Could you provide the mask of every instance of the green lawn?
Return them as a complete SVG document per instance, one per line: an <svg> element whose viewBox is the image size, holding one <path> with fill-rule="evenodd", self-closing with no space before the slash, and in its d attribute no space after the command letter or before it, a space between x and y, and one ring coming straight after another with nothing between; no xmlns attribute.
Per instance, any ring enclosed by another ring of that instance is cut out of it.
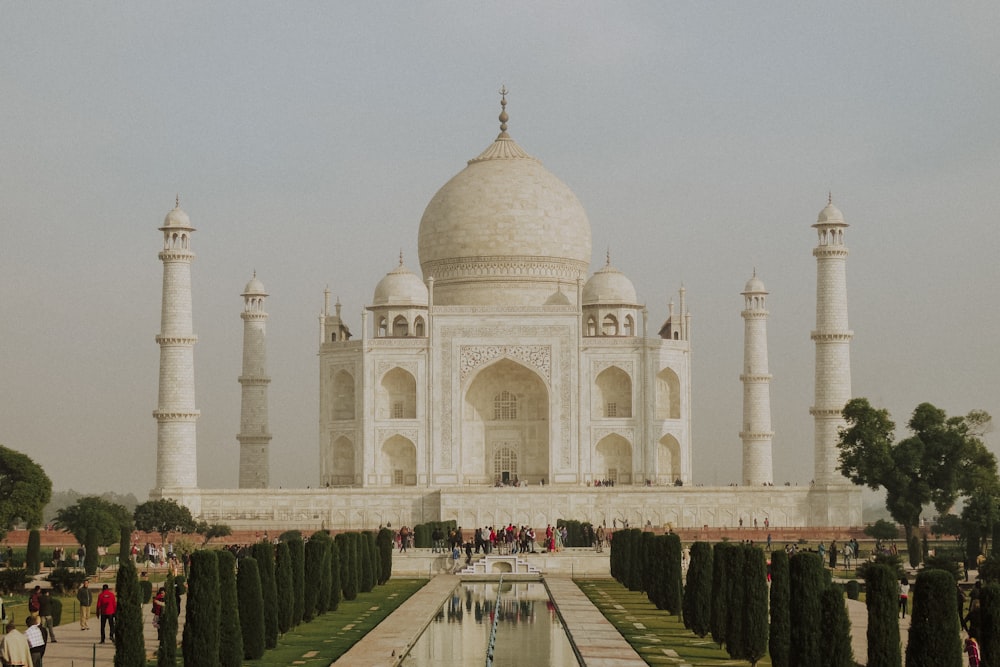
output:
<svg viewBox="0 0 1000 667"><path fill-rule="evenodd" d="M629 591L613 579L580 579L575 581L581 589L649 665L678 665L678 660L663 651L668 650L675 652L687 664L697 666L750 665L747 661L733 660L708 636L700 639L684 627L680 617L657 609L647 598L645 593ZM770 666L770 661L766 657L756 664Z"/></svg>
<svg viewBox="0 0 1000 667"><path fill-rule="evenodd" d="M324 614L307 623L303 623L279 638L277 647L266 651L260 660L245 662L248 666L271 667L293 665L328 665L342 655L367 633L376 626L408 598L427 583L427 579L390 579L385 585L377 586L371 593L360 593L354 601L342 601L337 611Z"/></svg>

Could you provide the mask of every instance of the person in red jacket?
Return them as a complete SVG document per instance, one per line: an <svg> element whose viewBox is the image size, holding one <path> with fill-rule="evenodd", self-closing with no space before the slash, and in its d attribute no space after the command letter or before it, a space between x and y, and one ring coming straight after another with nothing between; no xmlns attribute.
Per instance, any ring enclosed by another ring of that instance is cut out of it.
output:
<svg viewBox="0 0 1000 667"><path fill-rule="evenodd" d="M117 602L114 592L110 590L108 585L104 584L101 592L97 598L97 609L100 619L100 643L105 643L106 638L105 631L106 623L109 628L111 642L115 640L115 617Z"/></svg>

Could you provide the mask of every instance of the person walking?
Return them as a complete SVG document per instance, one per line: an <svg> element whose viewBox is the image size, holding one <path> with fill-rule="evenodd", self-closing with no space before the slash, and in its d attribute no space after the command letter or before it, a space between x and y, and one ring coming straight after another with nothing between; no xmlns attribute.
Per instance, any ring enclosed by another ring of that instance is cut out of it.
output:
<svg viewBox="0 0 1000 667"><path fill-rule="evenodd" d="M117 602L114 592L110 590L108 584L104 584L102 590L97 599L97 611L100 618L100 643L104 644L106 640L105 626L108 625L110 639L114 642L115 636L115 617Z"/></svg>
<svg viewBox="0 0 1000 667"><path fill-rule="evenodd" d="M908 599L908 594L910 587L907 579L904 575L900 580L899 593L899 608L901 613L901 617L905 618L907 609Z"/></svg>
<svg viewBox="0 0 1000 667"><path fill-rule="evenodd" d="M58 643L54 634L53 612L52 607L53 607L50 589L42 589L39 605L40 627L44 628L47 632L47 641L54 643Z"/></svg>
<svg viewBox="0 0 1000 667"><path fill-rule="evenodd" d="M39 624L39 620L34 617L29 615L25 620L26 628L24 636L28 643L32 663L33 667L43 667L43 659L46 647L46 636L44 631Z"/></svg>
<svg viewBox="0 0 1000 667"><path fill-rule="evenodd" d="M77 600L80 606L80 627L82 631L89 629L89 625L90 609L93 603L93 596L89 586L89 579L85 579L81 584L76 594Z"/></svg>
<svg viewBox="0 0 1000 667"><path fill-rule="evenodd" d="M30 646L25 636L17 630L14 621L10 620L5 627L6 633L0 640L0 659L6 667L35 667L31 657Z"/></svg>

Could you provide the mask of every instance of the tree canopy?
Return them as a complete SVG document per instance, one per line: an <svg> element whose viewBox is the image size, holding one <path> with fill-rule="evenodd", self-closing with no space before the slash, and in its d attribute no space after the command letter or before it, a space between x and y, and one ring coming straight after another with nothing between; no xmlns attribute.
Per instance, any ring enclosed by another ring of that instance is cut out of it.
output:
<svg viewBox="0 0 1000 667"><path fill-rule="evenodd" d="M162 542L166 542L169 532L194 533L196 528L196 524L188 508L180 505L174 499L155 499L144 502L137 506L134 515L136 528L142 531L160 533Z"/></svg>
<svg viewBox="0 0 1000 667"><path fill-rule="evenodd" d="M26 455L0 445L0 539L19 522L24 522L28 528L37 528L42 524L44 507L49 502L52 492L52 483L42 468Z"/></svg>
<svg viewBox="0 0 1000 667"><path fill-rule="evenodd" d="M908 543L924 507L932 504L939 513L944 513L961 497L968 497L985 488L993 495L999 488L996 459L980 438L990 424L990 415L981 411L974 411L965 416L948 417L944 411L928 403L918 404L907 425L912 436L894 443L895 425L886 410L873 407L866 398L855 398L847 403L842 413L848 425L839 431L839 470L854 483L886 491L886 507L894 519L904 526Z"/></svg>
<svg viewBox="0 0 1000 667"><path fill-rule="evenodd" d="M54 522L55 527L70 532L80 544L85 543L87 533L92 530L98 535L98 545L110 546L119 540L122 529L131 530L133 523L132 514L122 505L108 501L98 496L84 496L72 505L58 510Z"/></svg>

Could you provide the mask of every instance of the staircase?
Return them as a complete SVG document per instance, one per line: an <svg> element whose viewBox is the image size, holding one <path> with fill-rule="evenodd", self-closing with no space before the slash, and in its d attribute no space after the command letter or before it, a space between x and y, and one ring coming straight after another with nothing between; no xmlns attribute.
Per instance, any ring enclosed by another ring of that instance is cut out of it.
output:
<svg viewBox="0 0 1000 667"><path fill-rule="evenodd" d="M457 572L458 575L508 575L512 574L541 576L542 572L526 560L514 555L487 555L473 562Z"/></svg>

